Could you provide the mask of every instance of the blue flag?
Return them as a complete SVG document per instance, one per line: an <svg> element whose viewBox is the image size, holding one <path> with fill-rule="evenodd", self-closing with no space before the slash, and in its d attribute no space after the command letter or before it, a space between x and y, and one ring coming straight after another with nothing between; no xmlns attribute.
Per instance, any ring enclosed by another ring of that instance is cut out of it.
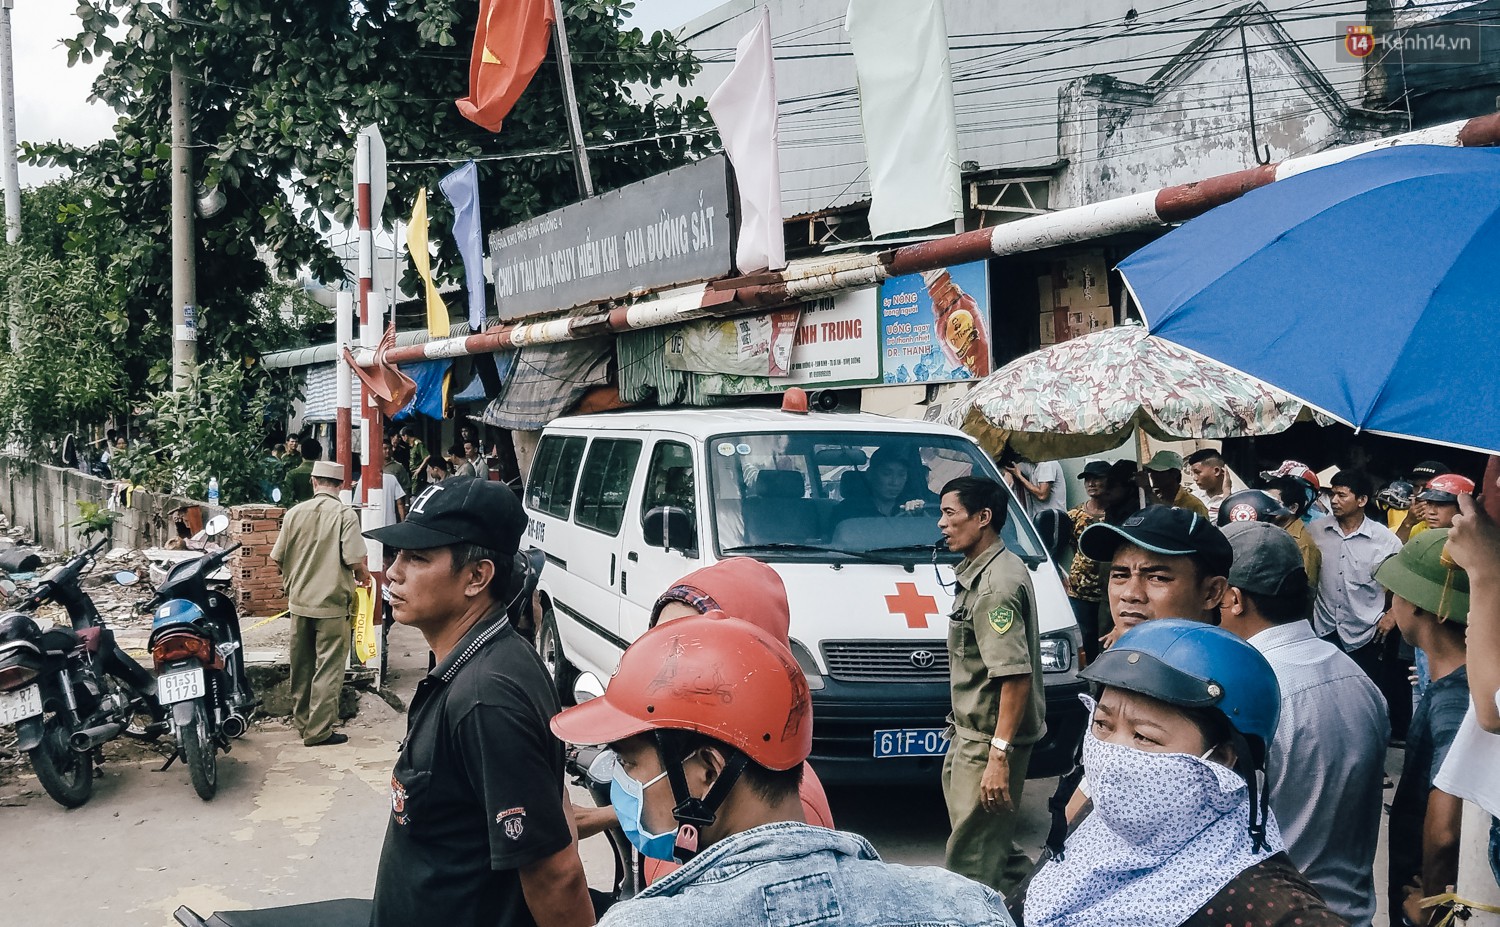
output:
<svg viewBox="0 0 1500 927"><path fill-rule="evenodd" d="M485 284L483 270L483 242L479 211L477 165L471 160L440 180L438 186L454 207L453 234L462 257L465 271L465 282L469 300L469 326L471 331L479 331L483 326L485 318Z"/></svg>

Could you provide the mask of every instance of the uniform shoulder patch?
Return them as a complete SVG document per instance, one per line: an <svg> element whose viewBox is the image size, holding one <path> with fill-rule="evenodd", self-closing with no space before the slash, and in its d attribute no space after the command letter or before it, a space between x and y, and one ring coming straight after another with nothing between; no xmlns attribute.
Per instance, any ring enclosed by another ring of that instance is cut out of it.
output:
<svg viewBox="0 0 1500 927"><path fill-rule="evenodd" d="M520 840L525 831L525 821L526 813L524 807L516 807L499 812L496 816L496 823L500 825L505 836L512 841Z"/></svg>
<svg viewBox="0 0 1500 927"><path fill-rule="evenodd" d="M1015 610L1009 606L1002 605L994 608L988 613L988 622L996 634L1004 634L1013 626L1016 616Z"/></svg>

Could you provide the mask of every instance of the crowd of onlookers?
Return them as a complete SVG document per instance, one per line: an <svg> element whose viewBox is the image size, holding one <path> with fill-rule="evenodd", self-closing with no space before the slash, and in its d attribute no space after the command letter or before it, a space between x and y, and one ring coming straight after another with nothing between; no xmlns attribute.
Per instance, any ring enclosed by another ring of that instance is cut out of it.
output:
<svg viewBox="0 0 1500 927"><path fill-rule="evenodd" d="M1500 531L1473 502L1477 482L1432 459L1378 483L1365 468L1319 474L1290 459L1240 485L1217 450L1203 449L1185 458L1165 450L1144 463L1089 461L1080 472L1086 500L1067 510L1062 472L1055 463L1020 462L1006 469L1040 533L1066 571L1066 583L1089 661L1099 661L1128 629L1155 618L1182 617L1207 621L1244 639L1270 662L1279 683L1281 714L1266 755L1264 788L1290 858L1336 913L1352 923L1371 923L1377 891L1386 894L1393 925L1434 923L1447 906L1426 902L1459 884L1458 861L1465 798L1483 809L1477 820L1489 830L1491 876L1500 881L1500 821L1500 743L1497 699L1500 575ZM1377 878L1372 868L1384 810L1387 816L1389 870ZM1402 748L1401 771L1395 782L1385 772L1388 747Z"/></svg>

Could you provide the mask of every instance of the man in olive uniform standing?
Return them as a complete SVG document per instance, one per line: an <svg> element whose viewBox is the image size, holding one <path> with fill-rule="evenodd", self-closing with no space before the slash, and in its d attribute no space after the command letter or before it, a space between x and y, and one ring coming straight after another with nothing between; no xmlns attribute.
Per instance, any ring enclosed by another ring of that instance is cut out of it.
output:
<svg viewBox="0 0 1500 927"><path fill-rule="evenodd" d="M347 660L356 585L368 585L371 580L366 564L367 551L355 512L336 497L345 477L342 465L328 461L315 461L309 468L312 498L288 509L271 555L282 574L292 620L290 648L290 684L293 700L293 722L307 746L334 745L347 742L347 736L334 730Z"/></svg>
<svg viewBox="0 0 1500 927"><path fill-rule="evenodd" d="M1020 884L1033 865L1015 843L1021 796L1033 745L1043 736L1045 707L1034 591L1028 570L1017 556L1006 549L998 533L1007 514L1005 491L993 480L965 476L948 482L942 489L940 527L950 550L964 555L955 572L958 588L948 633L953 711L949 718L952 737L943 768L943 787L952 830L946 849L945 867L1008 894Z"/></svg>

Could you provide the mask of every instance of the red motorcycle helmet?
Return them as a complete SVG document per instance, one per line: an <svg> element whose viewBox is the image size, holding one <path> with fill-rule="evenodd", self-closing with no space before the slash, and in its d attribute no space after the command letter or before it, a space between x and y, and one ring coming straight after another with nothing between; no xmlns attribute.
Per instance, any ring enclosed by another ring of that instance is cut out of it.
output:
<svg viewBox="0 0 1500 927"><path fill-rule="evenodd" d="M812 703L805 677L786 645L747 621L713 612L661 624L642 635L625 652L605 694L559 713L550 721L553 733L566 742L578 744L608 744L651 731L675 730L697 732L739 750L750 760L771 770L788 770L804 762L812 750Z"/></svg>
<svg viewBox="0 0 1500 927"><path fill-rule="evenodd" d="M1431 478L1423 491L1415 497L1421 501L1455 505L1459 494L1467 493L1472 494L1475 488L1473 481L1461 475L1452 473L1444 473Z"/></svg>

